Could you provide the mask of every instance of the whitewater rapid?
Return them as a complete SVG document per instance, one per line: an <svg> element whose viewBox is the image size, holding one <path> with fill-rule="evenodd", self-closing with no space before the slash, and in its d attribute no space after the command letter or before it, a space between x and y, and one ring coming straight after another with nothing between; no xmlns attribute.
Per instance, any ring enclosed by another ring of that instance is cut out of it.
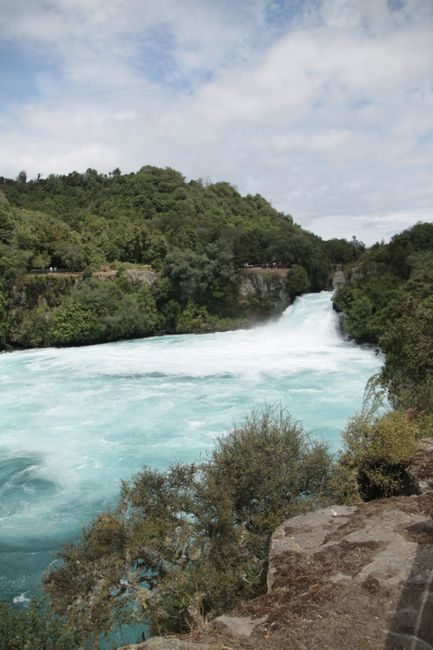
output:
<svg viewBox="0 0 433 650"><path fill-rule="evenodd" d="M328 292L300 297L277 321L254 329L202 335L167 336L78 348L32 350L0 355L0 595L11 599L33 589L62 542L73 537L100 510L114 503L122 479L128 479L145 464L163 468L175 461L198 460L213 448L214 439L243 418L253 405L279 402L316 437L327 440L333 449L338 449L340 433L348 417L361 405L366 380L380 368L381 360L372 349L356 346L341 337Z"/></svg>

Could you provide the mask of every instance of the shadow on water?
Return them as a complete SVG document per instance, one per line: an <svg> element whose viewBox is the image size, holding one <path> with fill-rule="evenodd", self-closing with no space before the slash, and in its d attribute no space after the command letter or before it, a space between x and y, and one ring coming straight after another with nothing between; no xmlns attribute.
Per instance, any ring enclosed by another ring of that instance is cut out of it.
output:
<svg viewBox="0 0 433 650"><path fill-rule="evenodd" d="M433 520L429 519L406 529L411 541L417 543L415 558L395 611L385 643L384 650L433 650Z"/></svg>

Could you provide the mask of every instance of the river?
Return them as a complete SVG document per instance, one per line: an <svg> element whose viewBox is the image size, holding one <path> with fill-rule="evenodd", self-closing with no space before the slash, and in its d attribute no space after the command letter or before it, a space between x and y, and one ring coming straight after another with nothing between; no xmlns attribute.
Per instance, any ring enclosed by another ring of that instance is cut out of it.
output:
<svg viewBox="0 0 433 650"><path fill-rule="evenodd" d="M50 563L56 562L56 552L63 541L73 538L96 513L114 502L122 479L130 478L143 464L166 468L171 462L203 459L216 437L241 420L253 405L279 402L316 437L327 440L336 451L346 419L361 405L366 380L380 368L381 360L372 349L345 341L338 330L337 314L333 313L329 291L300 297L277 321L252 329L202 335L167 336L77 348L31 350L0 355L0 598L22 602L37 590L41 576Z"/></svg>

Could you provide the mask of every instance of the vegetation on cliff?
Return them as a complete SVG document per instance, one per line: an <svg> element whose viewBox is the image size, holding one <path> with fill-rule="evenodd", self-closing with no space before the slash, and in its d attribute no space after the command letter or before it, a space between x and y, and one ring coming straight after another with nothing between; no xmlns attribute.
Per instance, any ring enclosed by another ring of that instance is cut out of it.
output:
<svg viewBox="0 0 433 650"><path fill-rule="evenodd" d="M346 270L348 280L338 291L334 300L337 308L343 312L342 324L347 333L358 342L377 343L385 354L385 363L379 381L387 391L392 404L398 408L415 409L419 412L433 413L433 223L421 223L393 237L389 244L376 244L362 255L355 266Z"/></svg>
<svg viewBox="0 0 433 650"><path fill-rule="evenodd" d="M147 166L134 173L122 174L117 169L107 175L89 169L85 172L30 180L23 173L15 180L0 178L0 346L22 347L92 343L165 332L205 331L236 326L246 318L262 317L272 313L272 301L255 296L239 298L239 269L247 264L278 265L292 269L286 291L294 296L307 290L320 290L328 287L332 263L356 259L364 247L356 241L334 240L326 242L295 224L290 216L278 212L260 195L242 197L234 187L224 182L212 184L201 181L188 181L177 171ZM92 272L105 268L121 270L149 264L155 273L155 281L147 290L135 280L127 282L121 277L110 279L108 287L92 280ZM47 274L49 268L63 272Z"/></svg>

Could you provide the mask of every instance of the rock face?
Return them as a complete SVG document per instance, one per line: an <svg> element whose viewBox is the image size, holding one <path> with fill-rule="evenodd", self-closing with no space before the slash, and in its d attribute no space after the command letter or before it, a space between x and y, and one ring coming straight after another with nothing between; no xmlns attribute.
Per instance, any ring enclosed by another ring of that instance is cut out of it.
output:
<svg viewBox="0 0 433 650"><path fill-rule="evenodd" d="M220 617L201 630L179 641L180 645L164 645L168 640L154 640L140 645L139 649L220 650L250 649L256 650L433 650L433 439L421 441L411 469L419 480L422 494L418 496L398 497L374 501L354 506L334 506L295 517L283 523L273 534L270 551L267 594L240 606L228 616Z"/></svg>
<svg viewBox="0 0 433 650"><path fill-rule="evenodd" d="M239 294L241 303L250 304L252 308L256 303L267 315L272 316L280 315L290 303L290 297L285 285L285 281L287 274L287 269L275 269L245 268L240 271L240 277Z"/></svg>
<svg viewBox="0 0 433 650"><path fill-rule="evenodd" d="M305 648L408 649L432 647L433 639L433 619L431 615L433 600L433 496L429 494L418 497L401 497L373 502L350 508L337 506L293 518L278 528L272 539L268 580L268 594L260 599L265 609L271 605L268 622L281 630L283 620L291 631L286 648ZM279 635L275 629L275 641Z"/></svg>
<svg viewBox="0 0 433 650"><path fill-rule="evenodd" d="M141 282L148 285L148 286L152 286L155 282L157 278L156 272L150 268L144 269L127 269L126 273L130 279L134 281Z"/></svg>
<svg viewBox="0 0 433 650"><path fill-rule="evenodd" d="M334 291L337 291L341 285L342 286L345 282L345 277L344 273L341 269L337 269L334 273L332 277L332 286Z"/></svg>
<svg viewBox="0 0 433 650"><path fill-rule="evenodd" d="M140 282L149 286L153 285L157 278L157 273L149 266L142 266L128 269L125 270L125 273L128 278L136 282ZM104 270L94 272L92 276L102 280L107 279L112 279L118 277L118 271L114 269Z"/></svg>

